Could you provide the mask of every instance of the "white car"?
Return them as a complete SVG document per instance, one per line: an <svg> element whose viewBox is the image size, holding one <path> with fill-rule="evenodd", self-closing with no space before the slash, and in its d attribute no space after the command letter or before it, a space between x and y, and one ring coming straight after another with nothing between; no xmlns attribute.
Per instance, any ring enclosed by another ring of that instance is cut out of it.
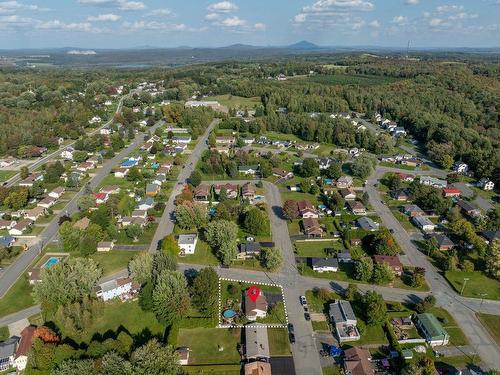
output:
<svg viewBox="0 0 500 375"><path fill-rule="evenodd" d="M305 296L301 296L299 297L301 305L307 305L307 301Z"/></svg>

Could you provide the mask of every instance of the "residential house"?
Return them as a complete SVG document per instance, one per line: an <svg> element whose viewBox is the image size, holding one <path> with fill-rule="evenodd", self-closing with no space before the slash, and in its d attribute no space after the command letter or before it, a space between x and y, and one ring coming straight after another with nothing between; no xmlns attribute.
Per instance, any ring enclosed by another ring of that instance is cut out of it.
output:
<svg viewBox="0 0 500 375"><path fill-rule="evenodd" d="M328 196L333 194L333 193L337 191L337 189L333 187L323 186L322 190L324 194Z"/></svg>
<svg viewBox="0 0 500 375"><path fill-rule="evenodd" d="M258 242L250 242L248 243L244 243L240 244L238 250L237 259L250 259L257 258L260 256L262 248L261 244Z"/></svg>
<svg viewBox="0 0 500 375"><path fill-rule="evenodd" d="M399 162L403 165L405 165L413 167L417 167L421 165L422 163L423 162L419 159L415 158L404 158Z"/></svg>
<svg viewBox="0 0 500 375"><path fill-rule="evenodd" d="M247 145L250 145L254 143L255 142L255 138L243 138L243 142Z"/></svg>
<svg viewBox="0 0 500 375"><path fill-rule="evenodd" d="M139 210L146 210L146 211L153 208L155 204L153 198L149 197L144 197L139 203L136 208Z"/></svg>
<svg viewBox="0 0 500 375"><path fill-rule="evenodd" d="M258 318L266 318L267 314L268 305L266 297L261 290L258 289L253 291L260 294L258 296L254 301L246 291L245 293L245 314L248 320L254 321Z"/></svg>
<svg viewBox="0 0 500 375"><path fill-rule="evenodd" d="M294 175L293 173L279 168L272 168L272 174L275 176L282 178L288 179L293 177Z"/></svg>
<svg viewBox="0 0 500 375"><path fill-rule="evenodd" d="M337 254L337 259L339 263L348 263L352 261L352 258L349 250L347 249L343 251L338 253Z"/></svg>
<svg viewBox="0 0 500 375"><path fill-rule="evenodd" d="M179 246L181 250L180 255L182 256L195 253L196 245L198 241L198 237L197 234L181 234L180 236L179 234L177 241Z"/></svg>
<svg viewBox="0 0 500 375"><path fill-rule="evenodd" d="M96 202L97 206L98 205L105 203L109 198L108 194L104 193L95 193L94 195Z"/></svg>
<svg viewBox="0 0 500 375"><path fill-rule="evenodd" d="M83 231L87 229L90 224L90 219L87 217L83 217L83 218L77 221L73 226L75 228Z"/></svg>
<svg viewBox="0 0 500 375"><path fill-rule="evenodd" d="M151 183L150 183L146 185L146 190L145 194L149 197L154 197L159 193L161 189L159 185Z"/></svg>
<svg viewBox="0 0 500 375"><path fill-rule="evenodd" d="M398 126L393 129L392 132L391 132L394 137L406 136L406 130L402 127Z"/></svg>
<svg viewBox="0 0 500 375"><path fill-rule="evenodd" d="M66 149L61 152L61 157L65 160L73 160L73 154L75 150L73 147L67 147Z"/></svg>
<svg viewBox="0 0 500 375"><path fill-rule="evenodd" d="M448 188L444 188L442 192L444 197L460 197L461 193L461 192L458 188L450 187L446 187Z"/></svg>
<svg viewBox="0 0 500 375"><path fill-rule="evenodd" d="M134 210L131 215L132 218L146 218L147 216L147 210Z"/></svg>
<svg viewBox="0 0 500 375"><path fill-rule="evenodd" d="M183 136L177 135L173 137L172 138L172 143L177 144L187 144L191 142L192 141L192 137L188 135L187 136Z"/></svg>
<svg viewBox="0 0 500 375"><path fill-rule="evenodd" d="M127 168L121 167L117 169L116 169L114 173L114 176L117 178L124 178L129 173L129 169Z"/></svg>
<svg viewBox="0 0 500 375"><path fill-rule="evenodd" d="M339 341L340 342L360 340L360 334L357 328L357 319L352 309L350 302L345 300L337 300L329 305L329 317L331 322L335 327L336 334Z"/></svg>
<svg viewBox="0 0 500 375"><path fill-rule="evenodd" d="M354 200L356 199L356 195L355 191L351 188L347 188L345 189L340 189L339 194L346 200Z"/></svg>
<svg viewBox="0 0 500 375"><path fill-rule="evenodd" d="M371 356L369 350L364 348L356 347L352 347L345 350L344 353L344 360L343 364L344 370L345 375L374 375L375 373L372 367L371 362Z"/></svg>
<svg viewBox="0 0 500 375"><path fill-rule="evenodd" d="M214 187L214 191L217 196L219 196L222 189L224 189L228 198L233 199L237 198L238 194L238 185L233 184L229 183L227 183L223 185L215 185Z"/></svg>
<svg viewBox="0 0 500 375"><path fill-rule="evenodd" d="M115 185L108 185L103 187L99 190L101 193L108 194L116 194L120 193L121 189L119 186Z"/></svg>
<svg viewBox="0 0 500 375"><path fill-rule="evenodd" d="M311 258L311 264L313 271L320 272L318 273L329 272L336 272L338 271L339 263L337 259L335 258L319 258L313 257L315 258Z"/></svg>
<svg viewBox="0 0 500 375"><path fill-rule="evenodd" d="M258 166L256 165L250 165L246 166L239 166L238 168L238 172L245 175L254 175L256 174L258 170Z"/></svg>
<svg viewBox="0 0 500 375"><path fill-rule="evenodd" d="M453 171L459 174L464 174L468 173L469 169L469 165L460 161L458 161L454 163L453 167Z"/></svg>
<svg viewBox="0 0 500 375"><path fill-rule="evenodd" d="M44 197L41 201L37 202L37 206L42 208L47 209L51 207L56 204L57 200L57 199L50 196Z"/></svg>
<svg viewBox="0 0 500 375"><path fill-rule="evenodd" d="M241 194L244 199L254 200L256 192L255 187L251 184L247 182L241 188Z"/></svg>
<svg viewBox="0 0 500 375"><path fill-rule="evenodd" d="M50 192L48 194L49 197L57 199L60 199L63 194L64 194L65 190L65 188L63 187L58 187L56 188Z"/></svg>
<svg viewBox="0 0 500 375"><path fill-rule="evenodd" d="M121 163L121 167L124 168L131 168L137 166L139 162L139 159L137 158L130 158L125 160Z"/></svg>
<svg viewBox="0 0 500 375"><path fill-rule="evenodd" d="M304 233L309 237L322 237L323 235L323 230L319 222L316 218L304 218L302 221L304 229Z"/></svg>
<svg viewBox="0 0 500 375"><path fill-rule="evenodd" d="M0 236L0 248L11 248L12 246L15 242L15 238L11 236Z"/></svg>
<svg viewBox="0 0 500 375"><path fill-rule="evenodd" d="M232 145L236 142L236 138L233 136L220 136L216 137L216 144L231 145Z"/></svg>
<svg viewBox="0 0 500 375"><path fill-rule="evenodd" d="M449 342L449 335L438 320L433 314L429 313L424 313L420 314L417 314L415 321L415 325L421 332L425 339L432 347L436 346L447 345Z"/></svg>
<svg viewBox="0 0 500 375"><path fill-rule="evenodd" d="M442 189L447 187L447 181L445 180L441 180L431 176L420 176L420 184L437 188L441 188Z"/></svg>
<svg viewBox="0 0 500 375"><path fill-rule="evenodd" d="M97 243L97 251L100 252L107 252L111 251L114 247L114 242L112 241L102 241Z"/></svg>
<svg viewBox="0 0 500 375"><path fill-rule="evenodd" d="M500 241L500 230L488 230L481 232L481 236L485 239L486 243L490 244L491 243L495 242Z"/></svg>
<svg viewBox="0 0 500 375"><path fill-rule="evenodd" d="M379 224L373 221L371 218L367 217L362 217L355 220L356 225L361 229L367 231L375 231L379 229Z"/></svg>
<svg viewBox="0 0 500 375"><path fill-rule="evenodd" d="M24 187L33 187L34 182L43 181L43 175L42 173L34 172L36 173L32 173L27 177L21 181L20 181L18 185Z"/></svg>
<svg viewBox="0 0 500 375"><path fill-rule="evenodd" d="M308 200L304 200L297 202L298 209L300 214L302 218L317 218L319 217L318 212L312 205Z"/></svg>
<svg viewBox="0 0 500 375"><path fill-rule="evenodd" d="M179 364L183 366L188 365L189 362L190 350L188 347L180 347L176 349L176 352L178 356L179 360Z"/></svg>
<svg viewBox="0 0 500 375"><path fill-rule="evenodd" d="M261 361L268 362L270 358L270 351L269 346L267 329L266 325L258 323L252 323L247 327L245 329L245 342L246 360L250 362L251 361Z"/></svg>
<svg viewBox="0 0 500 375"><path fill-rule="evenodd" d="M30 209L24 211L24 218L33 221L35 221L42 216L44 216L46 213L46 209L43 207L37 206L36 208Z"/></svg>
<svg viewBox="0 0 500 375"><path fill-rule="evenodd" d="M347 204L351 212L356 215L366 215L366 210L363 204L359 201L348 201Z"/></svg>
<svg viewBox="0 0 500 375"><path fill-rule="evenodd" d="M319 167L320 170L324 170L328 169L331 165L333 161L332 159L328 158L318 158L317 160Z"/></svg>
<svg viewBox="0 0 500 375"><path fill-rule="evenodd" d="M454 247L454 243L445 235L440 233L435 233L431 235L431 238L435 239L439 250L445 251L450 250Z"/></svg>
<svg viewBox="0 0 500 375"><path fill-rule="evenodd" d="M412 218L412 222L420 229L425 232L430 232L434 231L435 227L435 225L428 217L422 216L415 216L413 217Z"/></svg>
<svg viewBox="0 0 500 375"><path fill-rule="evenodd" d="M479 209L468 202L463 200L459 200L457 203L463 213L472 218L473 218L477 217L481 215L481 213L480 209Z"/></svg>
<svg viewBox="0 0 500 375"><path fill-rule="evenodd" d="M131 279L127 277L128 278L120 278L111 280L100 284L96 289L96 296L104 301L107 301L115 298L119 298L125 301L140 290L140 285L136 283Z"/></svg>
<svg viewBox="0 0 500 375"><path fill-rule="evenodd" d="M11 220L8 220L0 219L0 230L5 229L9 229L15 225L15 221Z"/></svg>
<svg viewBox="0 0 500 375"><path fill-rule="evenodd" d="M398 256L376 255L374 255L373 258L375 264L382 263L384 263L388 265L393 271L395 275L400 276L402 275L403 270L403 266L398 257Z"/></svg>
<svg viewBox="0 0 500 375"><path fill-rule="evenodd" d="M416 205L412 204L410 205L404 205L403 208L403 212L410 217L413 217L420 216L424 215L424 211L419 207Z"/></svg>
<svg viewBox="0 0 500 375"><path fill-rule="evenodd" d="M194 198L199 201L208 201L210 197L210 191L211 187L209 185L203 184L198 186L194 189Z"/></svg>
<svg viewBox="0 0 500 375"><path fill-rule="evenodd" d="M8 369L14 365L14 361L19 341L19 337L13 336L8 339L0 343L0 372Z"/></svg>
<svg viewBox="0 0 500 375"><path fill-rule="evenodd" d="M341 189L345 189L350 188L353 184L353 178L349 176L341 176L337 181L337 188Z"/></svg>
<svg viewBox="0 0 500 375"><path fill-rule="evenodd" d="M231 146L227 145L217 145L215 148L216 151L220 154L230 155L231 150Z"/></svg>
<svg viewBox="0 0 500 375"><path fill-rule="evenodd" d="M151 182L153 184L159 186L157 187L161 187L163 183L164 183L168 180L167 179L165 175L156 175Z"/></svg>
<svg viewBox="0 0 500 375"><path fill-rule="evenodd" d="M27 365L28 357L31 347L34 333L36 328L33 326L28 326L23 329L20 334L21 335L15 355L13 366L19 371L24 371Z"/></svg>
<svg viewBox="0 0 500 375"><path fill-rule="evenodd" d="M400 201L404 201L408 200L409 197L407 193L406 189L397 189L399 190L394 190L390 192L391 197L396 200Z"/></svg>
<svg viewBox="0 0 500 375"><path fill-rule="evenodd" d="M395 175L396 175L402 180L400 181L407 182L413 182L415 178L415 176L411 174L408 174L400 172L396 172Z"/></svg>
<svg viewBox="0 0 500 375"><path fill-rule="evenodd" d="M481 188L486 191L490 191L494 189L494 182L486 178L481 178L478 182L477 186Z"/></svg>

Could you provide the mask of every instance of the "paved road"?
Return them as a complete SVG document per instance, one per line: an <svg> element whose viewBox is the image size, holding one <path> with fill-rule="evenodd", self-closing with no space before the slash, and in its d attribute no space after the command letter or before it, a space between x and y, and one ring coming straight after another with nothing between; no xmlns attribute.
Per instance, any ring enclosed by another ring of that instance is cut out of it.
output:
<svg viewBox="0 0 500 375"><path fill-rule="evenodd" d="M167 203L152 241L149 250L151 252L155 252L158 248L159 243L162 239L173 231L174 223L171 218L175 208L174 202L176 197L182 190L190 175L195 168L198 161L202 154L208 147L207 143L209 135L213 129L220 121L219 119L215 119L208 127L203 135L199 138L197 143L188 160L181 171L178 176L176 185L175 185Z"/></svg>
<svg viewBox="0 0 500 375"><path fill-rule="evenodd" d="M28 166L29 173L34 171L41 166L58 157L62 151L63 151L68 147L73 146L78 141L74 141L74 142L61 146L58 150L42 158L38 159ZM119 101L115 113L116 114L120 113L122 108L124 99L128 97L139 90L132 90L129 94L122 96ZM100 129L111 124L114 119L113 115L108 121L99 127L86 134L87 136L91 136L98 133ZM21 179L19 173L11 177L7 182L5 186L12 186L18 183Z"/></svg>
<svg viewBox="0 0 500 375"><path fill-rule="evenodd" d="M57 233L59 225L58 224L59 218L67 213L70 215L77 211L77 205L78 199L83 195L84 187L66 204L64 209L59 212L37 237L36 242L18 257L15 262L2 272L0 276L0 297L1 299L14 283L40 253L44 246L48 244ZM144 133L139 133L131 144L122 150L111 159L105 163L97 171L95 175L90 181L88 185L93 190L97 187L106 176L110 173L112 169L126 157L144 143ZM159 127L165 123L160 122L148 129L153 133Z"/></svg>
<svg viewBox="0 0 500 375"><path fill-rule="evenodd" d="M387 172L388 168L378 167L376 171L368 180L366 186L366 190L369 196L371 205L380 217L383 224L388 228L393 230L394 237L405 253L409 261L415 266L426 268L426 280L430 287L440 306L445 307L453 316L468 338L472 346L475 347L478 353L486 364L492 368L500 368L500 350L491 336L475 316L476 309L472 309L469 304L472 301L459 297L444 278L438 271L416 247L407 232L400 223L393 215L389 208L381 201L381 197L375 185L382 176ZM429 171L422 171L417 174L429 173ZM432 170L431 173L438 174L437 170ZM498 306L491 301L487 304ZM446 173L442 171L439 173Z"/></svg>

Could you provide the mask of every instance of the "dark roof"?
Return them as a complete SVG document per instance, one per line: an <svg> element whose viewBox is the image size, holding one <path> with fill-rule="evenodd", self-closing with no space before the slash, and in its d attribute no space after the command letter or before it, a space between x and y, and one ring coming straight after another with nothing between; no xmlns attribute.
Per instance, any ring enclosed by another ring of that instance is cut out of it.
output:
<svg viewBox="0 0 500 375"><path fill-rule="evenodd" d="M321 267L338 267L338 260L335 258L311 258L311 264L314 268L314 266Z"/></svg>
<svg viewBox="0 0 500 375"><path fill-rule="evenodd" d="M8 236L1 236L0 239L0 247L10 247L15 240L14 237Z"/></svg>
<svg viewBox="0 0 500 375"><path fill-rule="evenodd" d="M492 241L499 240L500 238L500 232L499 230L493 231L495 230L486 230L488 231L484 231L481 233L484 238L490 242Z"/></svg>
<svg viewBox="0 0 500 375"><path fill-rule="evenodd" d="M257 253L261 251L261 244L258 242L250 242L248 243L240 244L240 250L241 252L252 253Z"/></svg>
<svg viewBox="0 0 500 375"><path fill-rule="evenodd" d="M461 200L457 202L457 205L465 211L467 212L472 211L478 210L478 208L477 208L468 202L463 200Z"/></svg>
<svg viewBox="0 0 500 375"><path fill-rule="evenodd" d="M431 236L434 238L435 238L438 244L438 246L453 246L454 244L446 235L438 233L436 233Z"/></svg>

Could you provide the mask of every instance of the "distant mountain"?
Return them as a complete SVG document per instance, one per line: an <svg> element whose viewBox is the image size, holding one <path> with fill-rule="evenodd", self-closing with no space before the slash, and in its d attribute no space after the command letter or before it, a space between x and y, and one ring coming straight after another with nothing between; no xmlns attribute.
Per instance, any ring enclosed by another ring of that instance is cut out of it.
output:
<svg viewBox="0 0 500 375"><path fill-rule="evenodd" d="M223 47L219 47L222 49L241 50L247 50L251 49L262 48L262 47L238 43L239 44L235 44Z"/></svg>
<svg viewBox="0 0 500 375"><path fill-rule="evenodd" d="M320 49L321 47L313 43L306 41L301 41L294 44L289 45L287 48L291 49L300 50L311 50Z"/></svg>

